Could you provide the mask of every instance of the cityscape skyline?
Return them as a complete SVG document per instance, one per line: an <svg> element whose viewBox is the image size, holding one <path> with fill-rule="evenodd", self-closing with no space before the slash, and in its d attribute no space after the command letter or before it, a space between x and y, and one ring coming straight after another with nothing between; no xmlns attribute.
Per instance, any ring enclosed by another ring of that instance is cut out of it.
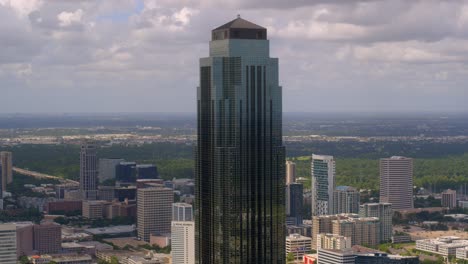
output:
<svg viewBox="0 0 468 264"><path fill-rule="evenodd" d="M466 52L460 48L466 45L467 11L468 1L299 1L287 4L276 1L224 1L222 6L213 1L165 1L141 0L120 0L111 5L98 1L13 1L5 0L0 2L0 12L3 16L4 25L0 30L6 42L0 44L2 96L0 102L0 112L83 112L82 101L87 101L87 112L194 112L196 73L196 59L206 53L204 30L240 13L243 17L253 19L269 28L273 41L272 54L282 58L284 70L279 77L285 88L284 108L285 112L423 112L430 111L453 112L467 112L466 97ZM427 15L428 10L440 9L437 15ZM13 47L6 44L16 40L21 43ZM435 23L443 17L444 23ZM182 71L184 78L179 77Z"/></svg>

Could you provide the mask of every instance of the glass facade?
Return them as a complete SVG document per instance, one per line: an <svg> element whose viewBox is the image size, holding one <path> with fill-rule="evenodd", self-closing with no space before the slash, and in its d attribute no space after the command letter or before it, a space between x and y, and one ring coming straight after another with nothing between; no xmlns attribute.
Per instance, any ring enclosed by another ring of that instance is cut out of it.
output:
<svg viewBox="0 0 468 264"><path fill-rule="evenodd" d="M196 263L210 264L237 263L248 264L285 262L285 150L282 144L282 101L281 88L278 84L278 60L269 56L269 42L264 38L241 38L257 30L266 36L266 30L242 19L225 24L234 27L239 24L245 28L228 28L235 38L229 38L229 34L222 38L215 38L215 33L210 45L210 57L200 59L200 84L197 95L198 127L198 140L196 150L196 197L195 208L196 230ZM223 26L214 31L224 31Z"/></svg>

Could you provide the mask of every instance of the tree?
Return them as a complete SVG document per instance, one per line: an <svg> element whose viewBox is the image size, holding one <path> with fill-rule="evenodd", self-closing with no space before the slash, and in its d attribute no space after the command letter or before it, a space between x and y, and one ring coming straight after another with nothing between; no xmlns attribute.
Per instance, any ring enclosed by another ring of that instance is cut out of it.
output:
<svg viewBox="0 0 468 264"><path fill-rule="evenodd" d="M110 264L119 264L119 261L117 257L116 256L112 256L111 259Z"/></svg>
<svg viewBox="0 0 468 264"><path fill-rule="evenodd" d="M22 256L19 258L20 264L29 264L30 262L27 256Z"/></svg>
<svg viewBox="0 0 468 264"><path fill-rule="evenodd" d="M291 262L295 260L295 257L293 253L291 252L287 254L287 262Z"/></svg>

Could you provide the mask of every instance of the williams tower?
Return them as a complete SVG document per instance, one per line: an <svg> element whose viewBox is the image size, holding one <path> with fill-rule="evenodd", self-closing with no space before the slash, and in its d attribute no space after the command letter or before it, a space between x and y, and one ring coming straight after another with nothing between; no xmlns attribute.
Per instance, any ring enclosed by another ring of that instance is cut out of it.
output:
<svg viewBox="0 0 468 264"><path fill-rule="evenodd" d="M266 29L239 17L234 20L213 30L209 57L200 59L200 82L197 93L198 131L196 154L196 262L200 264L215 264L240 263L244 264L271 263L285 263L285 150L282 143L282 92L278 82L278 59L269 57L269 42Z"/></svg>

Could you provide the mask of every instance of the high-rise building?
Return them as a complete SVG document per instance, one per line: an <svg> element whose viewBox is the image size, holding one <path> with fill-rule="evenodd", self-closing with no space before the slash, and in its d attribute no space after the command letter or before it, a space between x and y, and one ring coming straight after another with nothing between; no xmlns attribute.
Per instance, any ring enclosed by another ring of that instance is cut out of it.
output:
<svg viewBox="0 0 468 264"><path fill-rule="evenodd" d="M96 148L95 144L90 142L86 142L81 146L80 157L80 189L83 200L97 200L97 188L98 182L97 173L98 175L97 167L97 163Z"/></svg>
<svg viewBox="0 0 468 264"><path fill-rule="evenodd" d="M137 178L140 179L158 179L159 177L158 171L156 165L150 164L140 164L136 166L137 172Z"/></svg>
<svg viewBox="0 0 468 264"><path fill-rule="evenodd" d="M174 203L172 206L172 221L193 221L193 214L192 205L185 203Z"/></svg>
<svg viewBox="0 0 468 264"><path fill-rule="evenodd" d="M13 180L13 173L12 168L13 170L12 156L12 152L3 151L1 152L0 153L1 175L2 185L2 191L5 191L6 189L7 184L11 183Z"/></svg>
<svg viewBox="0 0 468 264"><path fill-rule="evenodd" d="M332 214L351 213L355 214L359 213L360 198L360 194L355 188L348 186L337 186L333 193L333 207Z"/></svg>
<svg viewBox="0 0 468 264"><path fill-rule="evenodd" d="M61 250L61 226L57 224L49 222L46 222L39 225L34 225L34 237L33 235L34 243L34 250L38 251L41 254L59 253Z"/></svg>
<svg viewBox="0 0 468 264"><path fill-rule="evenodd" d="M138 238L148 242L150 239L150 235L161 235L171 233L172 205L174 198L173 192L170 188L156 187L139 189L137 190L137 224Z"/></svg>
<svg viewBox="0 0 468 264"><path fill-rule="evenodd" d="M16 249L17 251L16 230L16 224L0 224L0 263L5 264L17 264L17 254Z"/></svg>
<svg viewBox="0 0 468 264"><path fill-rule="evenodd" d="M296 180L296 163L295 163L291 161L286 161L286 183L287 185L295 182Z"/></svg>
<svg viewBox="0 0 468 264"><path fill-rule="evenodd" d="M393 210L398 210L413 209L413 160L410 158L396 156L389 158L380 159L380 202L385 203L391 203Z"/></svg>
<svg viewBox="0 0 468 264"><path fill-rule="evenodd" d="M200 59L200 85L197 92L198 102L198 131L196 155L196 262L201 264L220 263L285 263L285 151L282 141L282 90L278 83L278 59L269 57L269 43L266 29L239 17L232 21L213 30L210 45L210 57Z"/></svg>
<svg viewBox="0 0 468 264"><path fill-rule="evenodd" d="M17 257L18 257L30 255L33 253L34 246L33 248L33 230L34 224L31 222L17 222L19 223L15 223L16 227L16 247Z"/></svg>
<svg viewBox="0 0 468 264"><path fill-rule="evenodd" d="M311 210L313 216L328 215L333 213L333 192L335 189L335 159L331 156L317 155L313 154L311 162L312 188L312 212Z"/></svg>
<svg viewBox="0 0 468 264"><path fill-rule="evenodd" d="M286 186L286 210L287 218L295 225L301 225L303 220L302 212L303 208L303 185L299 183L291 183Z"/></svg>
<svg viewBox="0 0 468 264"><path fill-rule="evenodd" d="M189 264L195 264L195 221L171 221L171 247L172 263Z"/></svg>
<svg viewBox="0 0 468 264"><path fill-rule="evenodd" d="M392 204L386 203L367 203L360 206L359 213L360 217L375 217L379 218L380 222L380 241L390 241L393 234L392 221L393 212L392 208Z"/></svg>
<svg viewBox="0 0 468 264"><path fill-rule="evenodd" d="M137 166L136 162L120 162L116 167L116 181L123 183L132 183L136 182L137 174Z"/></svg>
<svg viewBox="0 0 468 264"><path fill-rule="evenodd" d="M335 234L320 234L318 235L317 236L317 248L318 250L322 249L326 249L341 250L351 249L352 243L351 238Z"/></svg>
<svg viewBox="0 0 468 264"><path fill-rule="evenodd" d="M294 256L296 260L302 259L303 256L307 253L311 251L311 248L312 240L310 237L306 237L299 234L292 234L286 237L286 254L292 253Z"/></svg>
<svg viewBox="0 0 468 264"><path fill-rule="evenodd" d="M454 208L457 207L457 192L454 190L449 189L443 192L442 193L442 198L441 200L442 206L450 208Z"/></svg>
<svg viewBox="0 0 468 264"><path fill-rule="evenodd" d="M103 158L99 159L99 172L98 177L100 182L103 182L107 180L115 179L116 177L116 166L122 162L124 162L124 160L119 158Z"/></svg>

